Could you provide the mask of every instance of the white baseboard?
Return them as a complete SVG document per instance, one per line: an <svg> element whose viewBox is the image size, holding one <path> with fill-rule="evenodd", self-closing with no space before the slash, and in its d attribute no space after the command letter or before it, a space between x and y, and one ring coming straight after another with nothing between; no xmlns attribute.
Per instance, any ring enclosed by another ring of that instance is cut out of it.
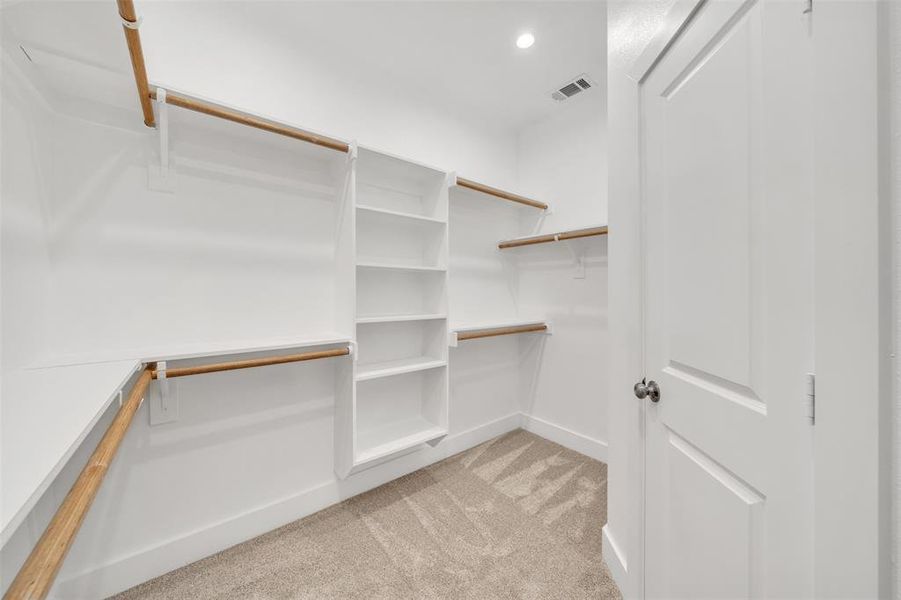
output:
<svg viewBox="0 0 901 600"><path fill-rule="evenodd" d="M607 462L607 443L581 434L539 418L522 413L522 428L570 449L605 463Z"/></svg>
<svg viewBox="0 0 901 600"><path fill-rule="evenodd" d="M304 517L429 465L520 427L568 448L601 461L606 461L607 444L546 421L520 413L514 413L496 420L450 436L433 448L427 448L359 473L345 480L334 479L285 498L156 544L61 580L55 586L50 597L70 600L106 597ZM612 560L607 558L613 573Z"/></svg>
<svg viewBox="0 0 901 600"><path fill-rule="evenodd" d="M614 581L625 599L632 596L628 579L628 566L620 547L616 542L608 524L602 528L602 555Z"/></svg>
<svg viewBox="0 0 901 600"><path fill-rule="evenodd" d="M504 433L521 428L521 413L514 413L483 425L449 436L434 448L428 448L368 470L345 480L335 479L275 502L249 510L232 518L208 525L180 536L116 559L105 564L59 581L49 597L69 600L105 598L143 582L309 515L341 501L374 488L409 473L480 444Z"/></svg>

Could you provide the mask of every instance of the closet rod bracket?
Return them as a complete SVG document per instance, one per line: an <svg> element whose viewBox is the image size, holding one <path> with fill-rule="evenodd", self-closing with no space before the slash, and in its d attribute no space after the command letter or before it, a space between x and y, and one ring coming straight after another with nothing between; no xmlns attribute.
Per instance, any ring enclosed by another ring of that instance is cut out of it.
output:
<svg viewBox="0 0 901 600"><path fill-rule="evenodd" d="M167 361L158 361L155 366L156 376L156 385L151 385L150 402L150 425L158 425L176 421L178 417L178 382L167 377Z"/></svg>
<svg viewBox="0 0 901 600"><path fill-rule="evenodd" d="M139 16L133 21L129 20L123 17L119 17L121 18L122 25L128 29L135 30L139 30L143 20L143 16Z"/></svg>
<svg viewBox="0 0 901 600"><path fill-rule="evenodd" d="M159 86L156 90L154 103L157 109L156 128L159 140L159 165L151 163L148 169L148 186L150 190L168 193L175 193L175 173L170 164L169 129L169 112L167 100L167 90Z"/></svg>
<svg viewBox="0 0 901 600"><path fill-rule="evenodd" d="M573 263L573 279L585 279L585 262L584 251L577 251L575 244L578 244L578 240L570 240L563 238L562 239L560 234L557 234L554 241L563 242L563 244L569 251L572 257Z"/></svg>

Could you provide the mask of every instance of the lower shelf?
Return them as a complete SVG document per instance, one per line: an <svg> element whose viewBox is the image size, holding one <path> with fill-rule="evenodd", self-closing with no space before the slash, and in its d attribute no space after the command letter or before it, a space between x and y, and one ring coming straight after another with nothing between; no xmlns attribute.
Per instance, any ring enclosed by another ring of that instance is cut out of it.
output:
<svg viewBox="0 0 901 600"><path fill-rule="evenodd" d="M423 418L415 418L383 426L375 429L359 432L357 442L358 450L354 462L358 465L406 450L439 438L447 434L447 428L437 426L433 423Z"/></svg>
<svg viewBox="0 0 901 600"><path fill-rule="evenodd" d="M362 381L425 370L442 367L448 363L444 360L425 356L378 362L359 365L356 376L356 381Z"/></svg>

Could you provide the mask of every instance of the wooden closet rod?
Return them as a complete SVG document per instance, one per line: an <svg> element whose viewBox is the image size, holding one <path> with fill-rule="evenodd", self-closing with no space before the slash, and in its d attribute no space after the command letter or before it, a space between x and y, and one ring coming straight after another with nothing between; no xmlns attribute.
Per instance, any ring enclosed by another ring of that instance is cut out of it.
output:
<svg viewBox="0 0 901 600"><path fill-rule="evenodd" d="M132 64L136 84L145 124L149 127L155 126L155 119L150 100L148 80L139 32L138 28L140 24L136 15L133 0L117 0L118 8Z"/></svg>
<svg viewBox="0 0 901 600"><path fill-rule="evenodd" d="M547 331L547 324L536 324L506 327L467 331L462 331L457 333L457 340L460 341L483 338L513 334L537 332Z"/></svg>
<svg viewBox="0 0 901 600"><path fill-rule="evenodd" d="M74 539L100 487L151 381L151 371L148 367L140 375L86 464L4 596L4 600L38 600L46 597Z"/></svg>
<svg viewBox="0 0 901 600"><path fill-rule="evenodd" d="M524 246L570 239L575 239L593 236L605 235L609 232L607 226L595 227L561 232L511 240L501 242L497 245L499 249L505 249Z"/></svg>
<svg viewBox="0 0 901 600"><path fill-rule="evenodd" d="M167 90L165 103L219 118L310 143L346 153L349 149L349 144L328 137L319 135L300 129L277 123L230 109L211 103L186 96ZM148 97L156 100L156 90L151 90Z"/></svg>
<svg viewBox="0 0 901 600"><path fill-rule="evenodd" d="M458 177L457 180L457 185L497 197L503 199L544 210L548 208L547 204L482 184L473 181Z"/></svg>
<svg viewBox="0 0 901 600"><path fill-rule="evenodd" d="M296 139L343 152L349 152L349 145L341 141L243 113L214 104L172 92L166 92L166 103L172 105ZM156 91L150 89L138 27L140 23L136 15L133 0L117 0L118 7L124 30L145 123L149 127L155 127L155 120L151 100L156 98Z"/></svg>
<svg viewBox="0 0 901 600"><path fill-rule="evenodd" d="M178 377L224 371L242 369L312 360L349 355L350 351L348 347L322 351L316 351L297 354L268 357L188 367L165 369L166 378ZM151 375L154 379L158 378L159 370L154 368Z"/></svg>

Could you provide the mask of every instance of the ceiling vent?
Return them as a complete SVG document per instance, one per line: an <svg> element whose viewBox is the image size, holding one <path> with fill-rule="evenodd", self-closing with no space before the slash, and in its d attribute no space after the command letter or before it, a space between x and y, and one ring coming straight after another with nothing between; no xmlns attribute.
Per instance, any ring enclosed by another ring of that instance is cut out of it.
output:
<svg viewBox="0 0 901 600"><path fill-rule="evenodd" d="M551 93L551 97L556 101L561 102L570 98L582 92L595 87L595 84L589 79L587 75L583 74L576 77Z"/></svg>

